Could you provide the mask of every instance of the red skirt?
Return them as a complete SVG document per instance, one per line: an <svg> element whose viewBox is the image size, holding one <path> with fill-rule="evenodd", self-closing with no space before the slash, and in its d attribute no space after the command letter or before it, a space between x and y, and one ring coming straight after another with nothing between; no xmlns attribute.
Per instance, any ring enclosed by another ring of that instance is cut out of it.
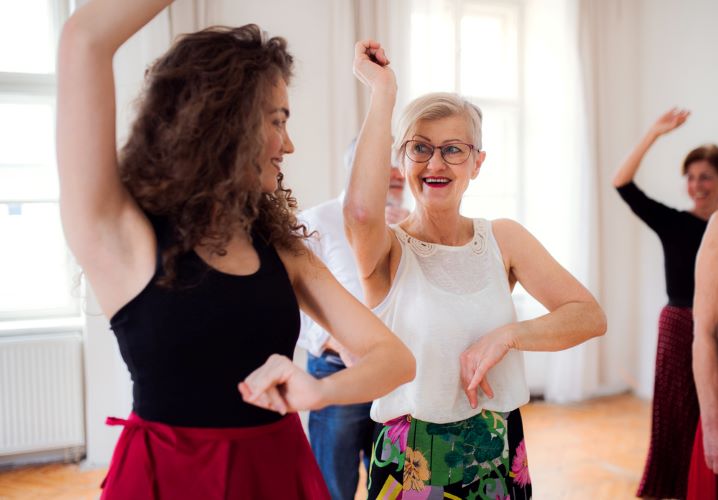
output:
<svg viewBox="0 0 718 500"><path fill-rule="evenodd" d="M650 444L641 482L636 497L647 497L684 499L687 487L688 474L695 430L699 414L699 408L692 370L692 352L693 332L692 309L666 306L660 313L652 411L652 420Z"/></svg>
<svg viewBox="0 0 718 500"><path fill-rule="evenodd" d="M113 454L108 474L104 481L101 500L145 500L284 499L301 500L330 499L329 494L302 428L297 414L291 414L273 424L243 428L201 428L172 426L144 420L132 413L127 421L111 417L107 419L108 425L125 425Z"/></svg>
<svg viewBox="0 0 718 500"><path fill-rule="evenodd" d="M715 500L718 496L718 477L708 467L705 462L703 442L702 427L699 419L699 421L696 432L689 472L687 496L687 500Z"/></svg>

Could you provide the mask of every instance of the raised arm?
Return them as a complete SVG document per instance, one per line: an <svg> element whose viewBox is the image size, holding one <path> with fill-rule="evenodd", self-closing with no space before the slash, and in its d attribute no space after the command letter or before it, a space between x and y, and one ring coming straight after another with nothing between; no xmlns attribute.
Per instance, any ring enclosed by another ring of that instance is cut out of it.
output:
<svg viewBox="0 0 718 500"><path fill-rule="evenodd" d="M78 10L65 24L60 40L58 62L57 154L60 182L60 204L64 231L70 247L89 279L105 314L110 316L142 288L154 272L154 249L156 244L150 225L120 181L117 165L115 129L115 95L112 64L115 52L132 35L169 4L171 0L93 0Z"/></svg>
<svg viewBox="0 0 718 500"><path fill-rule="evenodd" d="M602 309L589 291L553 258L537 239L518 223L508 220L498 220L493 223L493 230L501 251L512 282L518 281L529 293L548 309L549 313L534 319L509 324L489 333L467 349L462 355L462 383L473 407L477 403L476 390L479 386L491 397L492 392L485 379L487 371L501 360L510 349L529 351L559 351L579 344L593 337L604 334L606 330L606 320Z"/></svg>
<svg viewBox="0 0 718 500"><path fill-rule="evenodd" d="M332 404L348 404L367 401L383 396L398 386L413 379L415 371L415 361L410 351L382 322L337 282L335 278L317 258L308 254L298 256L284 253L282 258L292 278L294 288L302 310L329 332L357 358L353 366L317 381L286 358L276 355L240 384L240 390L245 400L263 407L282 412L305 409L316 409Z"/></svg>
<svg viewBox="0 0 718 500"><path fill-rule="evenodd" d="M344 218L347 237L354 252L360 277L367 278L373 275L382 263L388 268L388 256L391 250L393 236L385 221L385 205L390 182L391 148L391 120L396 98L396 84L393 72L388 66L389 62L379 43L372 41L363 41L356 44L355 49L354 72L358 79L369 87L371 93L369 109L358 138L354 162L344 202Z"/></svg>
<svg viewBox="0 0 718 500"><path fill-rule="evenodd" d="M697 256L695 274L695 293L693 305L694 327L693 356L693 368L700 408L701 421L703 430L704 448L706 464L713 472L718 474L718 216L714 214L710 221Z"/></svg>
<svg viewBox="0 0 718 500"><path fill-rule="evenodd" d="M625 185L632 181L636 174L646 153L657 139L661 136L673 130L683 124L691 113L686 110L681 110L674 108L661 115L649 129L645 135L629 155L616 173L613 179L613 186L617 188Z"/></svg>

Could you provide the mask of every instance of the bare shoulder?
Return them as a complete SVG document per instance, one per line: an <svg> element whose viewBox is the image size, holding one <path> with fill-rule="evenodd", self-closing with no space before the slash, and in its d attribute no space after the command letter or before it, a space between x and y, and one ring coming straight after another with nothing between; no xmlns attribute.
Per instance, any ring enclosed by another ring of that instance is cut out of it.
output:
<svg viewBox="0 0 718 500"><path fill-rule="evenodd" d="M322 273L326 268L322 261L316 255L307 245L305 241L297 243L296 249L281 248L277 248L277 252L287 272L292 283L295 284L300 280L305 280L308 278L315 277Z"/></svg>
<svg viewBox="0 0 718 500"><path fill-rule="evenodd" d="M502 252L506 252L519 247L524 244L530 241L536 241L532 234L521 224L511 219L503 218L491 221L492 229L495 238Z"/></svg>

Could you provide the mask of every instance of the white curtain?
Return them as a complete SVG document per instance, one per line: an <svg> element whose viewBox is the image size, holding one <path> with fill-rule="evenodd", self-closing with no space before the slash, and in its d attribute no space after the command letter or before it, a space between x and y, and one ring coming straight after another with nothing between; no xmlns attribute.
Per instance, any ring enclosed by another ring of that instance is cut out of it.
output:
<svg viewBox="0 0 718 500"><path fill-rule="evenodd" d="M591 69L593 65L591 40L586 11L575 0L528 0L525 5L525 66L524 70L525 98L525 223L557 259L600 299L598 240L598 182L592 124L594 119ZM594 340L571 349L544 356L546 375L544 394L547 401L568 402L579 401L598 394L600 390L599 369L600 341Z"/></svg>

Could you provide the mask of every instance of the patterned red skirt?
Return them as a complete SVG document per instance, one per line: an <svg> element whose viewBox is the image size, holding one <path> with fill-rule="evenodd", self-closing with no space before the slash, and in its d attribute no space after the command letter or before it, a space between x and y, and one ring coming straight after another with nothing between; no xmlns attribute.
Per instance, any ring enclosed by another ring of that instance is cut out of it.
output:
<svg viewBox="0 0 718 500"><path fill-rule="evenodd" d="M686 499L687 482L694 437L694 431L698 422L699 410L692 370L692 352L693 330L692 309L665 305L660 315L656 361L652 416L651 440L642 479L636 495L640 497L648 497Z"/></svg>
<svg viewBox="0 0 718 500"><path fill-rule="evenodd" d="M175 500L276 499L310 500L330 498L302 428L297 414L291 414L273 424L244 428L208 428L178 427L144 420L133 413L127 420L108 418L108 425L125 425L115 449L108 474L103 484L102 500L146 500L169 499Z"/></svg>
<svg viewBox="0 0 718 500"><path fill-rule="evenodd" d="M713 500L718 498L718 477L708 467L705 461L703 443L702 425L701 427L700 419L695 434L695 438L691 460L688 484L687 500Z"/></svg>

